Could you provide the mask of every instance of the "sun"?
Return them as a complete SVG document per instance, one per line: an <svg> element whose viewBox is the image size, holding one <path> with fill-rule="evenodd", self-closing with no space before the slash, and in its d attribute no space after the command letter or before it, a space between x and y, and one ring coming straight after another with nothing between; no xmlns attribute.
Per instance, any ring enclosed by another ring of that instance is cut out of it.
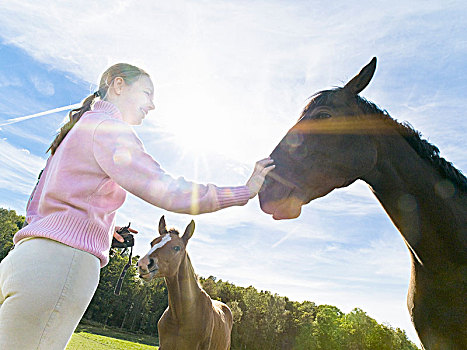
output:
<svg viewBox="0 0 467 350"><path fill-rule="evenodd" d="M223 155L230 156L236 152L238 137L242 136L241 126L236 123L232 122L232 116L223 112L226 108L222 106L218 99L213 98L206 101L206 92L203 93L199 91L193 93L188 97L181 100L174 98L171 102L169 97L165 108L159 112L160 117L156 122L162 127L165 132L171 136L171 140L188 155L198 156Z"/></svg>
<svg viewBox="0 0 467 350"><path fill-rule="evenodd" d="M222 125L211 116L205 114L200 116L192 116L180 115L174 117L169 128L177 145L181 147L184 153L196 155L206 155L214 154L225 151L226 146L223 142L222 129Z"/></svg>

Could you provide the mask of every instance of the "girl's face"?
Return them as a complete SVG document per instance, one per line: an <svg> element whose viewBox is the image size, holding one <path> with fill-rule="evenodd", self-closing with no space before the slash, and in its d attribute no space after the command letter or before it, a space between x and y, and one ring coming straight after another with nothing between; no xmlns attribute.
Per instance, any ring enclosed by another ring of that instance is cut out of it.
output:
<svg viewBox="0 0 467 350"><path fill-rule="evenodd" d="M123 120L132 125L140 125L149 111L155 108L153 101L154 97L154 87L150 78L144 74L139 79L130 85L126 84L123 80L121 83L121 90L118 99L117 106L122 114Z"/></svg>

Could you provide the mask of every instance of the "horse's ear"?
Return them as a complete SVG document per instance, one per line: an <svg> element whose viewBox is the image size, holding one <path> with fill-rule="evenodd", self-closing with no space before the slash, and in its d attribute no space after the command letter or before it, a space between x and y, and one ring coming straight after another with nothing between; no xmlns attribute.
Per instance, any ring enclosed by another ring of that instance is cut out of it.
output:
<svg viewBox="0 0 467 350"><path fill-rule="evenodd" d="M166 234L167 232L165 218L163 215L160 219L158 228L160 235Z"/></svg>
<svg viewBox="0 0 467 350"><path fill-rule="evenodd" d="M364 67L358 74L345 85L343 89L353 94L358 94L368 85L372 78L374 74L376 67L377 58L373 57L369 64Z"/></svg>
<svg viewBox="0 0 467 350"><path fill-rule="evenodd" d="M195 227L195 223L192 219L191 221L187 227L186 228L184 233L182 237L182 239L186 245L188 241L191 237L193 234Z"/></svg>

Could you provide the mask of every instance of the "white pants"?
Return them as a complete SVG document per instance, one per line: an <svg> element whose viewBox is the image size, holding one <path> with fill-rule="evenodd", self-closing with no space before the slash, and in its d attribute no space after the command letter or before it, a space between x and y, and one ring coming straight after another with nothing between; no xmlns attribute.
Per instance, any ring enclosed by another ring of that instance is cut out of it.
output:
<svg viewBox="0 0 467 350"><path fill-rule="evenodd" d="M28 350L32 349L55 350L64 350L68 342L91 300L98 285L100 269L99 259L91 254L68 246L52 240L41 238L34 238L21 241L0 264L0 350Z"/></svg>

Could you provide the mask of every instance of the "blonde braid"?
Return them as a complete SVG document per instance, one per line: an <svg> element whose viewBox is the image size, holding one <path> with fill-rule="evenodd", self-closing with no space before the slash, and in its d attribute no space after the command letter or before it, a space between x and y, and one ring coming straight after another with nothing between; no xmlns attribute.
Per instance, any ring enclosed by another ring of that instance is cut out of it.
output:
<svg viewBox="0 0 467 350"><path fill-rule="evenodd" d="M91 106L93 102L96 97L96 92L86 98L82 102L82 106L71 110L68 115L69 120L60 130L58 134L53 141L50 146L47 150L47 153L50 149L52 156L60 144L68 133L85 112L91 110Z"/></svg>

